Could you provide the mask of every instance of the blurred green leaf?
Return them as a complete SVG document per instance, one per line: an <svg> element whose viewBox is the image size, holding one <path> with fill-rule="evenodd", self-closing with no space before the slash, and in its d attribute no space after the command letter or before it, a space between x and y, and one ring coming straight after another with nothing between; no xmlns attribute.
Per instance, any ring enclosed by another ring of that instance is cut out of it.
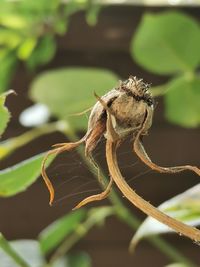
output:
<svg viewBox="0 0 200 267"><path fill-rule="evenodd" d="M47 63L54 57L56 50L56 43L54 37L51 35L46 35L40 40L30 56L27 60L26 63L27 65L31 70L36 68L37 66L42 65Z"/></svg>
<svg viewBox="0 0 200 267"><path fill-rule="evenodd" d="M88 254L83 252L78 252L80 253L71 253L67 256L69 264L70 267L91 267L92 265L91 260Z"/></svg>
<svg viewBox="0 0 200 267"><path fill-rule="evenodd" d="M1 136L6 128L8 123L10 119L10 114L8 110L5 106L6 94L2 94L1 96L0 94L0 136Z"/></svg>
<svg viewBox="0 0 200 267"><path fill-rule="evenodd" d="M14 49L20 44L23 39L22 40L22 35L15 31L10 29L5 29L0 28L0 42L1 48L6 46L6 48L13 49Z"/></svg>
<svg viewBox="0 0 200 267"><path fill-rule="evenodd" d="M20 45L17 51L17 55L19 59L23 60L27 60L32 53L37 43L37 38L35 37L27 37Z"/></svg>
<svg viewBox="0 0 200 267"><path fill-rule="evenodd" d="M75 253L67 253L67 256L59 258L50 265L53 267L91 267L91 261L90 257L87 253L83 252L77 252Z"/></svg>
<svg viewBox="0 0 200 267"><path fill-rule="evenodd" d="M98 16L102 8L102 5L101 5L97 3L93 4L92 4L87 11L86 16L87 23L91 26L95 26L97 22L98 18Z"/></svg>
<svg viewBox="0 0 200 267"><path fill-rule="evenodd" d="M26 20L22 16L15 14L8 14L1 12L0 17L0 25L13 29L22 29L26 28L27 24Z"/></svg>
<svg viewBox="0 0 200 267"><path fill-rule="evenodd" d="M94 90L97 94L102 95L106 93L104 92L111 90L116 84L118 79L116 75L108 70L91 68L64 68L66 69L61 69L47 72L38 76L31 86L30 91L30 95L33 100L40 103L47 105L52 114L56 116L60 119L66 120L77 130L81 130L86 129L87 125L87 116L69 116L74 114L85 110L92 106L96 101L94 94Z"/></svg>
<svg viewBox="0 0 200 267"><path fill-rule="evenodd" d="M2 58L0 55L0 93L1 93L8 89L9 84L11 80L11 78L16 68L16 66L17 60L15 55L11 52L10 53L6 53Z"/></svg>
<svg viewBox="0 0 200 267"><path fill-rule="evenodd" d="M200 44L200 28L198 23L192 17L179 12L172 11L159 14L145 14L133 38L131 45L131 53L134 58L141 66L150 71L159 74L171 74L179 72L191 72L197 67L200 62L200 54L199 50Z"/></svg>
<svg viewBox="0 0 200 267"><path fill-rule="evenodd" d="M161 204L158 208L165 213L170 216L189 225L194 226L200 225L200 208L199 210L200 202L200 184L197 185L182 193ZM150 217L148 217L140 226L132 239L130 247L133 250L139 241L143 238L147 236L160 234L162 233L173 232L173 230L165 225Z"/></svg>
<svg viewBox="0 0 200 267"><path fill-rule="evenodd" d="M75 211L70 213L70 214L63 217L55 221L40 233L39 238L40 243L42 251L42 252L46 254L50 252L54 249L70 234L71 234L74 230L75 232L77 227L86 216L86 210L82 209Z"/></svg>
<svg viewBox="0 0 200 267"><path fill-rule="evenodd" d="M165 96L165 103L166 107L165 111L167 119L171 122L185 127L196 127L200 125L200 77L196 77L189 79L183 77L172 80L167 86L167 90Z"/></svg>
<svg viewBox="0 0 200 267"><path fill-rule="evenodd" d="M16 252L27 264L27 266L33 267L38 267L45 266L45 261L41 253L40 249L39 244L37 241L31 240L17 240L19 241L15 241L9 242L11 246ZM20 265L15 262L14 259L13 259L0 248L0 266L5 267L13 267L26 266L26 265Z"/></svg>
<svg viewBox="0 0 200 267"><path fill-rule="evenodd" d="M12 196L27 189L32 183L34 183L39 176L41 171L41 164L45 154L44 153L33 157L21 162L18 164L8 168L0 171L0 195L1 197L5 197ZM51 163L54 158L55 157L49 157L47 164L47 166Z"/></svg>

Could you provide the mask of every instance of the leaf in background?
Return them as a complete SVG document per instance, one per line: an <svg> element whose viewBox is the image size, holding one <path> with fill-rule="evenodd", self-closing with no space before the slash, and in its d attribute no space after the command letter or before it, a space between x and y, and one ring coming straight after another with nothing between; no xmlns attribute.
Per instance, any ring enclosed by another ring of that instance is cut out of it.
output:
<svg viewBox="0 0 200 267"><path fill-rule="evenodd" d="M165 111L167 119L171 122L185 127L196 127L200 125L200 78L196 77L189 79L182 77L183 78L178 78L170 82L167 87L167 91L165 95L165 103L166 107Z"/></svg>
<svg viewBox="0 0 200 267"><path fill-rule="evenodd" d="M10 53L6 53L6 55L2 57L0 55L0 93L1 93L7 90L12 76L16 68L16 66L17 60L15 55L11 52Z"/></svg>
<svg viewBox="0 0 200 267"><path fill-rule="evenodd" d="M88 254L83 252L78 252L80 253L75 253L67 255L67 257L69 264L70 267L90 267L92 266L91 259Z"/></svg>
<svg viewBox="0 0 200 267"><path fill-rule="evenodd" d="M197 185L182 193L161 204L158 208L165 213L174 218L183 222L188 225L195 226L200 225L200 184ZM130 249L133 250L139 241L143 238L147 236L160 234L162 233L173 232L173 230L165 225L150 217L148 217L140 226L134 236L132 240L130 245Z"/></svg>
<svg viewBox="0 0 200 267"><path fill-rule="evenodd" d="M98 20L98 16L100 12L102 9L102 5L101 5L97 3L92 3L90 7L89 7L87 11L86 16L87 23L91 26L95 26Z"/></svg>
<svg viewBox="0 0 200 267"><path fill-rule="evenodd" d="M79 252L77 253L67 253L67 255L68 256L57 259L54 263L53 261L52 267L90 267L92 266L91 262L91 258L90 257L87 253L83 252Z"/></svg>
<svg viewBox="0 0 200 267"><path fill-rule="evenodd" d="M178 72L190 72L196 68L200 61L200 54L199 50L200 44L200 28L198 23L192 18L182 13L173 11L174 12L164 12L160 14L145 14L133 38L131 45L131 53L133 57L141 66L150 71L159 74L172 74Z"/></svg>
<svg viewBox="0 0 200 267"><path fill-rule="evenodd" d="M44 153L33 157L21 162L18 164L8 168L0 171L0 197L5 197L12 196L25 190L39 177L41 170L41 164L44 157ZM54 158L55 157L50 157L48 161L47 166L51 163Z"/></svg>
<svg viewBox="0 0 200 267"><path fill-rule="evenodd" d="M77 130L81 130L86 129L87 125L87 116L69 116L74 114L85 110L92 106L96 101L94 95L94 91L99 95L103 95L107 91L113 88L116 84L118 79L116 75L108 70L91 68L64 68L66 69L61 69L47 72L38 76L31 86L30 91L30 95L33 100L40 103L47 105L52 114L56 116L60 119L66 120Z"/></svg>
<svg viewBox="0 0 200 267"><path fill-rule="evenodd" d="M82 221L86 216L86 210L82 209L75 211L55 221L40 233L39 238L40 243L42 251L42 252L46 254L50 252L54 249L70 234L74 231L75 231L77 227Z"/></svg>
<svg viewBox="0 0 200 267"><path fill-rule="evenodd" d="M32 53L34 49L37 44L37 38L33 36L34 37L30 37L24 38L26 39L22 42L17 50L17 54L18 58L25 61L29 58Z"/></svg>
<svg viewBox="0 0 200 267"><path fill-rule="evenodd" d="M4 94L0 95L0 138L6 128L8 123L10 119L10 114L8 110L5 106L5 104L6 96L9 94Z"/></svg>
<svg viewBox="0 0 200 267"><path fill-rule="evenodd" d="M15 241L9 242L10 244L13 248L26 263L27 261L27 266L34 267L38 267L45 266L45 261L41 253L40 249L39 244L37 241L31 240L17 240L19 241ZM19 267L19 265L15 263L15 261L9 256L0 248L0 266L5 267Z"/></svg>
<svg viewBox="0 0 200 267"><path fill-rule="evenodd" d="M38 66L48 63L54 57L56 50L56 43L54 37L51 35L46 35L40 40L30 56L27 60L26 63L28 67L32 70L36 68Z"/></svg>

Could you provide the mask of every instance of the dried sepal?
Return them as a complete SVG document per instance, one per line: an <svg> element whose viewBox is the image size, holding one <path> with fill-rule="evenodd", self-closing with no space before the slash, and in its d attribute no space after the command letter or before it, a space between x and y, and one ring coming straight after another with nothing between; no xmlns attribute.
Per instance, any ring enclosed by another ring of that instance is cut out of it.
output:
<svg viewBox="0 0 200 267"><path fill-rule="evenodd" d="M47 160L50 155L57 155L65 151L69 151L75 148L80 145L80 144L84 142L84 139L82 139L77 142L71 143L59 143L52 146L57 148L51 150L48 152L47 153L42 162L41 171L42 176L47 187L49 192L50 196L49 204L52 205L54 198L55 193L54 190L53 186L46 172L46 170L45 165Z"/></svg>
<svg viewBox="0 0 200 267"><path fill-rule="evenodd" d="M200 176L200 170L198 167L189 165L178 166L168 167L162 167L152 162L150 158L147 154L143 145L140 139L141 136L144 132L148 123L149 117L152 115L147 112L147 114L145 120L141 129L137 134L134 140L133 146L133 150L140 159L148 166L152 169L159 172L164 173L176 173L188 170L195 172L196 174Z"/></svg>
<svg viewBox="0 0 200 267"><path fill-rule="evenodd" d="M110 192L112 187L113 181L112 177L111 177L109 182L105 190L102 192L98 194L90 196L84 199L77 205L72 209L75 210L91 202L98 201L100 201L108 197L108 196Z"/></svg>

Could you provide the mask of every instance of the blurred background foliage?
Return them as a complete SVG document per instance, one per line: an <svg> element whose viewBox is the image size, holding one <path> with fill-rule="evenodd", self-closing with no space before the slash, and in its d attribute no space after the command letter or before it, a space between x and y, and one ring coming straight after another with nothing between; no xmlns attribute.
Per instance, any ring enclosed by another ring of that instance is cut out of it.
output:
<svg viewBox="0 0 200 267"><path fill-rule="evenodd" d="M195 19L183 13L174 10L156 14L150 13L144 14L130 44L130 53L133 60L146 70L157 75L165 75L169 78L167 83L151 88L153 96L164 96L166 118L172 123L183 127L194 128L200 126L200 80L198 72L200 61L200 25ZM29 72L34 72L41 66L46 64L54 58L57 47L56 36L65 35L70 25L70 16L81 10L85 12L86 21L91 26L98 22L98 15L102 8L106 7L90 0L79 0L63 1L57 0L23 1L19 0L13 1L1 0L0 5L0 135L4 133L11 116L5 105L5 100L12 92L8 90L10 83L19 63L23 63ZM41 72L32 82L29 89L29 97L34 102L33 106L22 112L19 123L32 128L21 135L0 142L0 158L3 159L19 148L29 143L40 136L56 131L62 132L70 140L76 140L78 131L85 131L87 127L87 116L73 116L91 107L95 102L94 91L101 95L115 86L120 79L118 75L106 69L79 67L70 67ZM64 266L77 267L92 267L90 257L85 253L74 254L70 249L95 225L102 225L107 217L114 215L136 230L140 222L122 203L116 193L112 192L110 199L112 205L80 210L70 213L54 222L40 233L37 240L21 240L9 242L1 235L0 240L0 257L2 266L11 266L34 267L45 266L60 267ZM12 196L27 189L39 177L41 164L44 154L39 154L16 165L0 171L0 197L7 197ZM199 204L200 200L200 185L197 186L163 203L159 208L177 219L195 226L200 224ZM178 263L169 266L195 266L190 259L187 259L174 248L158 237L149 240L173 261ZM149 218L145 222L141 225L131 243L131 249L135 247L136 243L144 237L155 235L169 231L169 229ZM83 150L77 151L93 174L97 176L91 165L84 157ZM52 157L47 164L53 162Z"/></svg>

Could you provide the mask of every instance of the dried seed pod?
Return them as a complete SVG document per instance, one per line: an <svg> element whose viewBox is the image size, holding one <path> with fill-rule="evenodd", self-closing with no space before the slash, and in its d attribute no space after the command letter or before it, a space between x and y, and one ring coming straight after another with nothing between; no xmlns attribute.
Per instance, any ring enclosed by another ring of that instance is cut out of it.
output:
<svg viewBox="0 0 200 267"><path fill-rule="evenodd" d="M123 82L120 82L119 86L113 89L99 99L99 100L94 106L92 110L89 118L88 127L88 132L86 135L86 155L93 150L102 136L102 132L109 140L109 135L106 130L106 124L108 112L110 114L112 122L113 128L119 139L124 139L127 135L131 134L135 135L142 127L144 121L148 113L148 123L146 123L146 126L142 133L142 136L146 134L152 123L153 109L153 101L152 97L150 93L148 84L146 84L140 79L135 78L137 77L130 76L129 79ZM94 136L95 134L95 138L90 138Z"/></svg>

